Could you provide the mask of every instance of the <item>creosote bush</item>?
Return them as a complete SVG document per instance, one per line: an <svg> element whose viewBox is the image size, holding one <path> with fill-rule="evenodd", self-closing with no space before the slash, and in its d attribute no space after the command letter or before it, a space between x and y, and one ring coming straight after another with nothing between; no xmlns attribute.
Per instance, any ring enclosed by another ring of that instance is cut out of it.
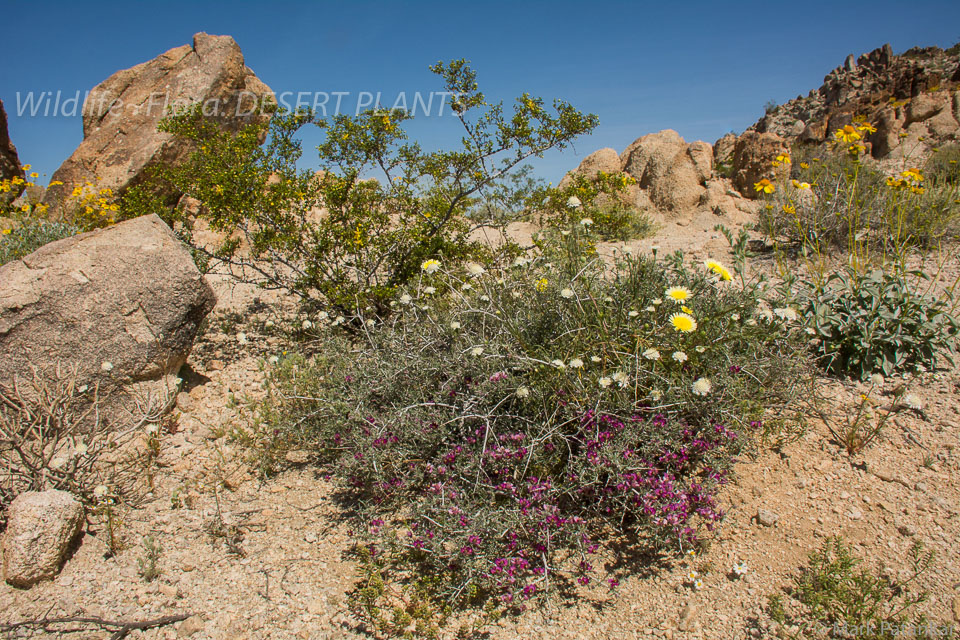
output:
<svg viewBox="0 0 960 640"><path fill-rule="evenodd" d="M508 205L522 200L527 183L511 183L510 176L529 158L566 146L576 137L594 130L597 116L583 114L559 99L549 108L543 99L522 94L509 112L502 103L490 104L479 90L475 72L462 60L431 66L453 98L449 107L464 131L459 149L429 152L408 139L402 125L412 117L402 110L369 110L356 116L338 115L322 120L307 112L277 112L266 125L252 125L234 134L205 118L199 107L164 119L161 130L192 142L196 151L179 167L159 167L155 179L167 183L168 191L185 194L200 203L197 213L176 207L166 217L187 241L198 218L226 238L215 247L196 247L204 261L219 260L235 265L250 281L297 295L309 306L322 307L350 318L367 308L384 315L389 301L415 276L424 259L442 259L449 265L490 258L489 248L471 238L471 231L490 220L472 221L467 215L480 199L498 199ZM316 125L325 137L319 148L320 172L297 169L302 150L297 134L303 127ZM124 216L162 210L163 203L150 196L151 187L146 185L126 195Z"/></svg>
<svg viewBox="0 0 960 640"><path fill-rule="evenodd" d="M519 256L510 268L494 269L473 262L461 267L430 258L421 263L416 278L395 296L390 317L357 317L361 335L344 334L324 316L313 356L285 355L268 366L267 397L256 409L250 429L239 434L275 462L286 448L310 449L358 505L357 552L366 573L353 599L357 612L383 633L417 623L426 629L456 612L474 611L481 623L553 590L577 589L602 579L604 563L623 550L669 555L692 548L722 517L715 492L728 478L734 458L760 435L764 423L773 429L790 418L789 409L809 378L803 356L805 339L793 309L777 307L772 291L715 262L692 268L678 255L653 260L620 254L610 266L595 257L589 228L575 223L544 234L535 257Z"/></svg>

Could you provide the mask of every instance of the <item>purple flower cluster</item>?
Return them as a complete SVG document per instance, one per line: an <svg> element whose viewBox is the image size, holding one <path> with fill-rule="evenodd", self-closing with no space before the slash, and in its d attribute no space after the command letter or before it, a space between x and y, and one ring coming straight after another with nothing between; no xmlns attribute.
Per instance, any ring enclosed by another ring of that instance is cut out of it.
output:
<svg viewBox="0 0 960 640"><path fill-rule="evenodd" d="M467 581L509 604L528 599L545 591L552 582L569 579L583 586L590 584L593 562L609 532L641 534L666 546L695 542L700 525L710 529L724 516L716 501L715 489L726 481L725 469L734 453L737 434L720 424L699 427L671 423L665 415L634 415L624 418L588 410L567 423L568 431L498 430L485 422L460 432L433 428L418 430L387 429L368 419L355 444L377 458L354 466L353 485L373 499L372 505L405 505L393 512L393 523L407 529L400 551L429 574L451 576L451 583ZM438 438L415 448L394 432L415 433ZM375 539L387 534L388 528L379 518L368 528ZM408 451L422 451L421 455L409 456Z"/></svg>

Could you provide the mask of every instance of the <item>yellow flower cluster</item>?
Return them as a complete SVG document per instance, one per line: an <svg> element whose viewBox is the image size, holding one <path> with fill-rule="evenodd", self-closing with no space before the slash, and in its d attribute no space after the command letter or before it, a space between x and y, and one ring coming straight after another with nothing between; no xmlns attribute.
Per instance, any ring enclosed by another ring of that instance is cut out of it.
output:
<svg viewBox="0 0 960 640"><path fill-rule="evenodd" d="M88 181L81 185L74 186L70 197L75 199L74 221L83 228L95 228L115 223L119 206L114 200L112 188L99 188L92 182Z"/></svg>
<svg viewBox="0 0 960 640"><path fill-rule="evenodd" d="M908 190L917 195L924 193L925 189L922 185L924 177L918 168L911 168L901 172L900 177L891 176L886 179L886 185L897 191Z"/></svg>

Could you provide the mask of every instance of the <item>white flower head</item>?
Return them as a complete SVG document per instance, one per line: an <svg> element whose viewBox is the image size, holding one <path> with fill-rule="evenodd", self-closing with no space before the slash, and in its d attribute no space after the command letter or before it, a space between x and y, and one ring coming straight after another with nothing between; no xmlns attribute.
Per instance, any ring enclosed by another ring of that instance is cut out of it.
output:
<svg viewBox="0 0 960 640"><path fill-rule="evenodd" d="M706 351L706 347L701 345L696 347L695 346L695 350L698 352L696 353L703 353Z"/></svg>
<svg viewBox="0 0 960 640"><path fill-rule="evenodd" d="M104 485L98 485L93 491L95 497L102 498L107 495L108 491L108 487Z"/></svg>
<svg viewBox="0 0 960 640"><path fill-rule="evenodd" d="M488 302L490 301L490 297L487 295L481 295L479 298L480 301L484 302Z"/></svg>
<svg viewBox="0 0 960 640"><path fill-rule="evenodd" d="M101 364L101 370L105 372L109 372L113 370L114 366L111 362L107 361L106 361Z"/></svg>
<svg viewBox="0 0 960 640"><path fill-rule="evenodd" d="M312 322L309 320L304 320L301 326L303 330L308 330L314 326Z"/></svg>
<svg viewBox="0 0 960 640"><path fill-rule="evenodd" d="M712 382L708 378L700 377L692 384L692 391L695 395L702 396L708 395L712 390Z"/></svg>
<svg viewBox="0 0 960 640"><path fill-rule="evenodd" d="M671 357L674 361L681 363L685 362L689 359L686 353L682 351L674 351Z"/></svg>
<svg viewBox="0 0 960 640"><path fill-rule="evenodd" d="M798 315L796 310L791 307L783 307L781 308L776 308L772 311L776 316L783 320L794 322L798 319Z"/></svg>
<svg viewBox="0 0 960 640"><path fill-rule="evenodd" d="M440 269L441 264L438 260L434 259L430 259L423 262L421 266L423 271L429 274L433 274Z"/></svg>
<svg viewBox="0 0 960 640"><path fill-rule="evenodd" d="M635 310L632 310L628 312L628 317L633 318L639 316L639 312Z"/></svg>
<svg viewBox="0 0 960 640"><path fill-rule="evenodd" d="M699 574L698 573L698 572L694 570L690 570L687 574L687 578L689 581L693 581L697 579Z"/></svg>
<svg viewBox="0 0 960 640"><path fill-rule="evenodd" d="M575 294L573 290L569 288L565 288L560 291L561 298L562 297L566 299L570 299L573 298Z"/></svg>
<svg viewBox="0 0 960 640"><path fill-rule="evenodd" d="M601 377L598 381L599 387L605 389L610 387L613 381L610 377Z"/></svg>
<svg viewBox="0 0 960 640"><path fill-rule="evenodd" d="M530 393L530 389L525 386L519 386L516 391L516 396L520 398L524 398L528 397Z"/></svg>
<svg viewBox="0 0 960 640"><path fill-rule="evenodd" d="M572 368L583 368L584 364L583 360L579 358L574 358L569 361L569 366Z"/></svg>
<svg viewBox="0 0 960 640"><path fill-rule="evenodd" d="M404 293L399 299L399 302L404 305L408 305L412 302L412 297L408 294Z"/></svg>
<svg viewBox="0 0 960 640"><path fill-rule="evenodd" d="M575 196L571 196L567 201L567 207L571 208L576 209L582 206L580 199Z"/></svg>
<svg viewBox="0 0 960 640"><path fill-rule="evenodd" d="M644 310L647 312L652 313L656 311L656 307L652 305L648 305Z"/></svg>
<svg viewBox="0 0 960 640"><path fill-rule="evenodd" d="M459 330L462 326L460 322L456 321L452 321L451 323L450 321L449 327L453 330Z"/></svg>
<svg viewBox="0 0 960 640"><path fill-rule="evenodd" d="M594 224L594 222L591 218L587 217L580 220L580 224L585 227L588 227Z"/></svg>
<svg viewBox="0 0 960 640"><path fill-rule="evenodd" d="M651 302L654 306L659 305L663 302L661 298L656 298L651 301Z"/></svg>
<svg viewBox="0 0 960 640"><path fill-rule="evenodd" d="M242 345L243 345L248 343L247 335L245 333L241 332L237 334L237 341Z"/></svg>
<svg viewBox="0 0 960 640"><path fill-rule="evenodd" d="M615 382L622 388L626 386L629 382L629 378L627 374L623 372L618 371L611 375L614 382Z"/></svg>
<svg viewBox="0 0 960 640"><path fill-rule="evenodd" d="M483 352L484 351L483 347L473 347L470 351L470 355L475 357L479 357Z"/></svg>
<svg viewBox="0 0 960 640"><path fill-rule="evenodd" d="M560 369L564 369L567 367L562 359L555 359L551 361L551 364Z"/></svg>
<svg viewBox="0 0 960 640"><path fill-rule="evenodd" d="M517 267L522 267L528 265L529 261L525 256L519 256L513 261L512 266Z"/></svg>
<svg viewBox="0 0 960 640"><path fill-rule="evenodd" d="M365 324L369 327L374 327L376 323L374 319L370 318L372 319L368 319Z"/></svg>
<svg viewBox="0 0 960 640"><path fill-rule="evenodd" d="M740 314L738 313L734 313L730 315L731 319L735 321L739 321L740 319Z"/></svg>
<svg viewBox="0 0 960 640"><path fill-rule="evenodd" d="M919 411L923 409L923 404L921 400L915 394L909 393L903 397L903 402L908 408Z"/></svg>
<svg viewBox="0 0 960 640"><path fill-rule="evenodd" d="M467 270L471 277L477 277L482 276L486 272L485 268L481 265L475 262L468 262L466 265Z"/></svg>
<svg viewBox="0 0 960 640"><path fill-rule="evenodd" d="M697 578L693 583L693 588L696 590L700 590L704 585L702 579Z"/></svg>
<svg viewBox="0 0 960 640"><path fill-rule="evenodd" d="M655 361L660 359L661 355L657 349L653 348L648 348L642 353L642 357L646 359Z"/></svg>
<svg viewBox="0 0 960 640"><path fill-rule="evenodd" d="M268 360L269 363L274 365L278 363L279 361L279 357L275 355L272 355Z"/></svg>
<svg viewBox="0 0 960 640"><path fill-rule="evenodd" d="M652 400L657 401L657 402L661 400L663 395L662 391L658 389L656 389L651 391L650 395Z"/></svg>
<svg viewBox="0 0 960 640"><path fill-rule="evenodd" d="M602 359L600 357L596 356L591 356L590 360L594 363L598 363L602 362Z"/></svg>
<svg viewBox="0 0 960 640"><path fill-rule="evenodd" d="M432 295L432 294L436 293L436 288L432 286L429 286L424 289L424 293L428 295Z"/></svg>
<svg viewBox="0 0 960 640"><path fill-rule="evenodd" d="M739 562L733 565L733 572L739 577L745 576L748 571L748 567L746 563L742 562Z"/></svg>
<svg viewBox="0 0 960 640"><path fill-rule="evenodd" d="M324 311L320 311L317 315L317 316L321 321L325 321L329 319L329 315L328 312Z"/></svg>

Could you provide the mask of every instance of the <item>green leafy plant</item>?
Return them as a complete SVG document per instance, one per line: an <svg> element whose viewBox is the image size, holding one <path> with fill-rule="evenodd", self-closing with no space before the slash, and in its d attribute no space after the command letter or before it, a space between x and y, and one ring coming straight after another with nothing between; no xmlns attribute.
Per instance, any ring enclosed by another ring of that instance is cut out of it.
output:
<svg viewBox="0 0 960 640"><path fill-rule="evenodd" d="M338 115L322 120L307 112L276 113L267 125L251 125L234 135L203 116L200 107L164 119L159 129L192 142L196 150L183 165L159 167L156 178L168 184L168 192L187 194L200 204L195 216L181 207L166 215L187 241L197 218L225 238L214 247L196 247L203 259L230 262L257 284L290 292L309 303L353 318L360 309L388 313L387 302L418 273L421 262L436 257L450 264L489 258L490 249L470 236L476 225L466 215L479 198L501 196L515 202L508 177L530 157L566 147L576 136L590 132L597 124L596 116L583 114L559 99L548 109L543 99L522 94L509 113L502 103L490 104L479 90L475 72L462 60L431 66L453 98L451 107L464 132L460 149L428 152L409 140L401 125L412 117L402 110L370 110L356 116ZM297 169L302 149L297 133L306 125L317 125L326 137L319 147L320 172ZM126 198L125 215L134 215L161 205L146 186Z"/></svg>
<svg viewBox="0 0 960 640"><path fill-rule="evenodd" d="M915 584L920 576L929 570L933 560L933 552L925 552L919 543L914 545L910 554L912 569L910 576L901 582L895 582L882 571L872 572L864 568L840 537L833 537L826 540L820 549L810 554L808 564L794 580L794 586L787 598L779 594L770 597L767 612L774 621L783 626L782 637L811 639L845 637L847 633L869 640L894 640L902 630L932 628L922 616L908 617L908 610L926 601L928 593L915 590Z"/></svg>
<svg viewBox="0 0 960 640"><path fill-rule="evenodd" d="M824 369L835 375L866 379L875 372L885 375L914 370L919 366L934 369L941 357L951 362L960 325L951 313L948 302L919 293L904 274L876 269L862 275L847 269L832 274L822 285L807 283L801 295L803 312L818 341L815 350ZM910 272L916 280L927 277L921 272Z"/></svg>
<svg viewBox="0 0 960 640"><path fill-rule="evenodd" d="M160 544L153 535L143 537L141 544L144 553L137 560L140 575L144 580L148 582L152 581L161 575L159 564L162 548Z"/></svg>
<svg viewBox="0 0 960 640"><path fill-rule="evenodd" d="M80 231L77 227L68 224L36 220L27 222L14 228L2 231L0 235L0 265L25 257L39 248L54 241L69 237L76 234Z"/></svg>

